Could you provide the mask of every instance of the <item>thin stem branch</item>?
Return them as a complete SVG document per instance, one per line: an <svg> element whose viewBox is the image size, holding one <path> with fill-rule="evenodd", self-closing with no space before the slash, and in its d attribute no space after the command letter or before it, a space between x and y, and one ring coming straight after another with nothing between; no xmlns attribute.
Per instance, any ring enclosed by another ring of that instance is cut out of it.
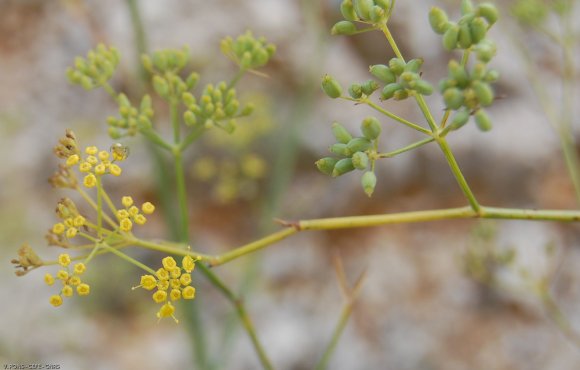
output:
<svg viewBox="0 0 580 370"><path fill-rule="evenodd" d="M382 153L378 153L378 157L381 158L390 158L402 153L412 150L432 142L436 140L432 137L431 137L419 141L399 149L390 152Z"/></svg>
<svg viewBox="0 0 580 370"><path fill-rule="evenodd" d="M189 239L189 220L188 207L186 186L185 182L185 178L182 155L181 151L174 151L174 161L176 181L177 193L179 205L180 213L180 240L186 243Z"/></svg>
<svg viewBox="0 0 580 370"><path fill-rule="evenodd" d="M98 206L92 198L86 193L82 187L78 186L75 189L88 204L96 211L98 210ZM110 226L114 228L118 227L117 223L114 222L107 214L103 214L103 218Z"/></svg>
<svg viewBox="0 0 580 370"><path fill-rule="evenodd" d="M122 252L121 252L115 248L112 247L105 243L100 243L100 246L104 249L114 254L128 262L148 272L153 275L157 274L154 270L142 263Z"/></svg>
<svg viewBox="0 0 580 370"><path fill-rule="evenodd" d="M431 136L432 132L416 124L409 121L390 112L384 109L378 105L371 101L366 99L361 102L366 104L370 107L391 118L394 120L399 122L415 130Z"/></svg>

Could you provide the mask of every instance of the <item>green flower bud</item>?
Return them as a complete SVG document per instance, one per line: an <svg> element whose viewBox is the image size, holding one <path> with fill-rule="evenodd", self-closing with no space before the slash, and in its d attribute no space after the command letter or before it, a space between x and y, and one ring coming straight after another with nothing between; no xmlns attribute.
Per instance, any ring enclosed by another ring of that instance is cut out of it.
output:
<svg viewBox="0 0 580 370"><path fill-rule="evenodd" d="M199 80L199 74L195 72L193 72L187 77L186 82L187 90L192 90L196 85Z"/></svg>
<svg viewBox="0 0 580 370"><path fill-rule="evenodd" d="M169 96L169 85L167 81L159 75L155 75L153 78L153 85L154 89L159 96L163 98L168 98Z"/></svg>
<svg viewBox="0 0 580 370"><path fill-rule="evenodd" d="M383 100L387 100L393 97L395 93L396 92L402 89L403 89L402 85L398 83L393 83L386 85L383 89L381 93L381 99Z"/></svg>
<svg viewBox="0 0 580 370"><path fill-rule="evenodd" d="M448 17L445 11L440 8L436 7L432 7L429 13L429 22L434 32L438 34L444 34L447 29L449 24Z"/></svg>
<svg viewBox="0 0 580 370"><path fill-rule="evenodd" d="M332 175L333 171L338 160L334 158L330 157L325 157L315 162L315 164L319 171L327 175Z"/></svg>
<svg viewBox="0 0 580 370"><path fill-rule="evenodd" d="M334 99L340 97L342 93L342 88L338 82L329 75L325 75L322 80L322 88L326 95Z"/></svg>
<svg viewBox="0 0 580 370"><path fill-rule="evenodd" d="M196 104L196 99L191 93L187 92L186 92L182 94L182 100L184 104L188 107Z"/></svg>
<svg viewBox="0 0 580 370"><path fill-rule="evenodd" d="M332 174L333 177L337 177L354 170L355 169L351 158L345 158L336 162Z"/></svg>
<svg viewBox="0 0 580 370"><path fill-rule="evenodd" d="M206 119L204 123L204 127L207 129L210 129L214 127L215 126L215 122L211 119Z"/></svg>
<svg viewBox="0 0 580 370"><path fill-rule="evenodd" d="M368 96L373 95L371 94L379 88L379 87L378 83L376 81L372 80L369 80L362 84L361 89L364 94Z"/></svg>
<svg viewBox="0 0 580 370"><path fill-rule="evenodd" d="M361 19L365 20L369 20L370 18L370 12L374 4L373 0L353 0L353 5L356 12Z"/></svg>
<svg viewBox="0 0 580 370"><path fill-rule="evenodd" d="M472 44L471 31L468 23L460 25L460 28L458 37L458 41L460 48L464 49L468 49Z"/></svg>
<svg viewBox="0 0 580 370"><path fill-rule="evenodd" d="M232 134L235 130L237 127L236 120L232 119L230 121L229 119L226 123L219 126L221 128L229 134Z"/></svg>
<svg viewBox="0 0 580 370"><path fill-rule="evenodd" d="M244 107L239 115L240 116L249 116L253 112L255 107L254 106L253 104L248 104L245 106Z"/></svg>
<svg viewBox="0 0 580 370"><path fill-rule="evenodd" d="M464 109L457 112L455 114L450 124L452 130L456 130L460 128L468 122L470 116L470 112L469 111Z"/></svg>
<svg viewBox="0 0 580 370"><path fill-rule="evenodd" d="M368 167L369 161L367 154L363 152L357 152L353 154L352 159L353 166L357 169L362 170L366 169Z"/></svg>
<svg viewBox="0 0 580 370"><path fill-rule="evenodd" d="M411 72L403 72L400 77L400 82L403 86L404 87L409 89L414 87L416 81L420 79L420 77L417 73Z"/></svg>
<svg viewBox="0 0 580 370"><path fill-rule="evenodd" d="M467 88L463 90L464 100L464 106L472 110L476 109L479 105L479 101L475 92L472 88Z"/></svg>
<svg viewBox="0 0 580 370"><path fill-rule="evenodd" d="M494 99L494 95L493 91L491 87L488 83L480 81L474 81L472 86L474 91L481 106L487 106L491 105Z"/></svg>
<svg viewBox="0 0 580 370"><path fill-rule="evenodd" d="M90 77L86 76L82 76L81 81L81 86L86 90L90 90L94 88L96 86L93 84L93 80Z"/></svg>
<svg viewBox="0 0 580 370"><path fill-rule="evenodd" d="M445 32L442 39L443 45L445 49L450 51L456 49L459 35L460 28L457 24L451 23L451 24Z"/></svg>
<svg viewBox="0 0 580 370"><path fill-rule="evenodd" d="M194 113L188 110L184 114L184 120L187 126L192 126L196 124L198 122Z"/></svg>
<svg viewBox="0 0 580 370"><path fill-rule="evenodd" d="M329 149L333 153L342 156L349 157L351 156L353 152L349 149L348 150L347 144L339 143L338 143L331 145Z"/></svg>
<svg viewBox="0 0 580 370"><path fill-rule="evenodd" d="M424 62L422 58L416 58L407 62L404 69L405 72L409 72L418 73L420 69Z"/></svg>
<svg viewBox="0 0 580 370"><path fill-rule="evenodd" d="M378 120L374 117L367 117L362 121L361 126L361 131L365 138L369 140L374 140L378 138L381 133L382 128Z"/></svg>
<svg viewBox="0 0 580 370"><path fill-rule="evenodd" d="M472 2L470 1L472 0L462 0L461 5L461 14L464 15L471 13L474 11L474 7Z"/></svg>
<svg viewBox="0 0 580 370"><path fill-rule="evenodd" d="M449 88L454 87L457 85L457 81L452 78L445 78L441 80L440 81L438 85L439 91L443 93L443 92Z"/></svg>
<svg viewBox="0 0 580 370"><path fill-rule="evenodd" d="M377 23L384 21L384 17L386 16L386 11L382 8L376 5L371 8L370 14L369 12L370 19L372 22Z"/></svg>
<svg viewBox="0 0 580 370"><path fill-rule="evenodd" d="M375 5L379 6L380 7L386 11L388 11L391 6L391 1L389 0L374 0Z"/></svg>
<svg viewBox="0 0 580 370"><path fill-rule="evenodd" d="M457 88L449 88L444 91L443 96L444 101L445 105L448 109L456 110L460 108L463 104L464 100L463 94L461 90Z"/></svg>
<svg viewBox="0 0 580 370"><path fill-rule="evenodd" d="M346 21L340 21L335 24L334 25L331 30L331 34L334 35L352 35L356 33L357 29L354 23L344 20Z"/></svg>
<svg viewBox="0 0 580 370"><path fill-rule="evenodd" d="M109 127L108 129L108 133L111 138L115 140L120 139L122 136L120 130L115 127Z"/></svg>
<svg viewBox="0 0 580 370"><path fill-rule="evenodd" d="M370 66L369 70L371 74L386 84L388 84L396 82L396 78L395 74L391 71L389 67L383 64L376 64L378 65L374 65Z"/></svg>
<svg viewBox="0 0 580 370"><path fill-rule="evenodd" d="M483 63L479 62L475 64L471 73L471 79L474 80L479 80L483 79L487 71L487 65Z"/></svg>
<svg viewBox="0 0 580 370"><path fill-rule="evenodd" d="M361 184L365 193L366 193L370 198L373 193L376 186L377 180L376 176L373 171L368 171L363 174L363 175L361 179Z"/></svg>
<svg viewBox="0 0 580 370"><path fill-rule="evenodd" d="M392 58L389 62L389 67L392 72L397 76L401 75L404 71L406 64L404 61L398 58Z"/></svg>
<svg viewBox="0 0 580 370"><path fill-rule="evenodd" d="M335 121L332 125L332 131L334 136L339 143L346 144L352 139L352 135L339 123Z"/></svg>
<svg viewBox="0 0 580 370"><path fill-rule="evenodd" d="M488 39L482 39L477 45L475 50L477 55L478 60L483 61L481 62L487 63L494 57L497 51L497 47L495 43Z"/></svg>
<svg viewBox="0 0 580 370"><path fill-rule="evenodd" d="M234 100L230 102L225 106L225 113L228 117L232 117L233 116L238 112L239 108L239 101L235 100Z"/></svg>
<svg viewBox="0 0 580 370"><path fill-rule="evenodd" d="M500 76L498 71L493 69L488 71L487 72L483 79L487 82L492 83L497 81L498 80Z"/></svg>
<svg viewBox="0 0 580 370"><path fill-rule="evenodd" d="M340 9L341 13L346 20L351 21L356 21L359 19L356 13L353 5L352 0L344 0L341 4Z"/></svg>
<svg viewBox="0 0 580 370"><path fill-rule="evenodd" d="M475 113L475 121L477 125L480 130L485 132L491 130L492 126L491 120L482 108Z"/></svg>
<svg viewBox="0 0 580 370"><path fill-rule="evenodd" d="M461 87L466 87L469 82L469 76L464 66L455 60L450 60L448 66L449 76L456 81L456 84Z"/></svg>
<svg viewBox="0 0 580 370"><path fill-rule="evenodd" d="M407 90L401 89L403 90L397 90L394 94L393 98L397 101L404 100L408 98L409 97L409 93Z"/></svg>
<svg viewBox="0 0 580 370"><path fill-rule="evenodd" d="M153 64L157 69L161 71L165 71L167 68L167 58L165 53L161 51L153 53L153 59L152 57Z"/></svg>
<svg viewBox="0 0 580 370"><path fill-rule="evenodd" d="M480 41L485 38L487 31L487 25L486 21L482 18L481 17L477 17L469 25L471 33L472 43L476 44Z"/></svg>
<svg viewBox="0 0 580 370"><path fill-rule="evenodd" d="M482 17L486 19L486 20L490 25L490 26L494 24L497 20L499 15L498 11L495 5L491 3L485 3L479 4L477 7L477 14Z"/></svg>
<svg viewBox="0 0 580 370"><path fill-rule="evenodd" d="M366 138L360 137L359 137L351 139L347 144L347 147L351 152L352 153L360 151L365 151L371 148L372 144L370 140Z"/></svg>
<svg viewBox="0 0 580 370"><path fill-rule="evenodd" d="M348 91L350 96L354 99L359 99L362 95L362 88L360 84L353 84L349 87Z"/></svg>
<svg viewBox="0 0 580 370"><path fill-rule="evenodd" d="M413 89L417 92L422 95L431 95L433 92L433 86L425 80L420 79L416 81L415 81Z"/></svg>

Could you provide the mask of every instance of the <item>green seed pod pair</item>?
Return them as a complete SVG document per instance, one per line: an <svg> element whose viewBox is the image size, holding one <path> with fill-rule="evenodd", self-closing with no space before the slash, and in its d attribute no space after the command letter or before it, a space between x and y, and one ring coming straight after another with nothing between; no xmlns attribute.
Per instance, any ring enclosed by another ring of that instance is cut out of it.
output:
<svg viewBox="0 0 580 370"><path fill-rule="evenodd" d="M372 80L369 80L364 83L361 86L362 93L363 93L368 96L373 95L371 94L379 88L379 87L378 83L376 81Z"/></svg>
<svg viewBox="0 0 580 370"><path fill-rule="evenodd" d="M357 15L353 5L352 0L343 0L341 4L340 9L341 13L346 20L351 21L358 21L359 17Z"/></svg>
<svg viewBox="0 0 580 370"><path fill-rule="evenodd" d="M372 144L370 140L366 138L362 137L358 137L350 140L347 144L347 149L352 153L358 152L361 151L365 151L371 148Z"/></svg>
<svg viewBox="0 0 580 370"><path fill-rule="evenodd" d="M322 80L322 88L326 95L330 97L331 98L335 99L341 96L342 92L342 88L338 82L333 78L329 75L325 75Z"/></svg>
<svg viewBox="0 0 580 370"><path fill-rule="evenodd" d="M470 112L466 109L459 110L461 111L456 112L450 124L452 130L456 130L460 128L465 125L468 121L470 116Z"/></svg>
<svg viewBox="0 0 580 370"><path fill-rule="evenodd" d="M337 177L354 170L355 168L354 166L351 158L343 158L345 159L338 160L335 165L332 174L333 177Z"/></svg>
<svg viewBox="0 0 580 370"><path fill-rule="evenodd" d="M376 186L377 180L376 176L373 171L368 171L363 174L363 175L361 179L361 184L365 193L366 193L370 198L373 193Z"/></svg>
<svg viewBox="0 0 580 370"><path fill-rule="evenodd" d="M373 7L375 5L373 0L352 0L353 6L356 13L360 19L365 20L370 20L370 14Z"/></svg>
<svg viewBox="0 0 580 370"><path fill-rule="evenodd" d="M427 96L432 94L433 92L433 86L425 80L419 79L418 81L417 79L413 85L413 90L422 95L426 95Z"/></svg>
<svg viewBox="0 0 580 370"><path fill-rule="evenodd" d="M481 109L476 112L474 116L476 124L480 130L485 132L491 130L492 126L491 120L484 110L482 109Z"/></svg>
<svg viewBox="0 0 580 370"><path fill-rule="evenodd" d="M354 167L359 170L363 170L367 168L369 164L369 159L366 153L362 152L357 152L353 154L352 158L352 162Z"/></svg>
<svg viewBox="0 0 580 370"><path fill-rule="evenodd" d="M406 65L406 64L402 59L396 58L392 58L389 62L389 67L392 72L396 75L399 76L404 72Z"/></svg>
<svg viewBox="0 0 580 370"><path fill-rule="evenodd" d="M488 39L483 39L476 46L475 50L478 60L483 61L481 62L487 63L494 57L497 51L497 47L495 43Z"/></svg>
<svg viewBox="0 0 580 370"><path fill-rule="evenodd" d="M471 34L471 37L473 44L477 44L486 37L488 26L486 21L481 17L476 17L469 25L470 30Z"/></svg>
<svg viewBox="0 0 580 370"><path fill-rule="evenodd" d="M448 17L445 11L437 7L432 7L429 13L429 22L431 27L435 33L443 35L449 26L449 22Z"/></svg>
<svg viewBox="0 0 580 370"><path fill-rule="evenodd" d="M403 89L402 85L398 83L393 83L386 85L382 90L381 95L381 99L383 100L387 100L392 98L396 92Z"/></svg>
<svg viewBox="0 0 580 370"><path fill-rule="evenodd" d="M407 72L418 73L424 61L422 58L415 58L407 62L404 68L404 72Z"/></svg>
<svg viewBox="0 0 580 370"><path fill-rule="evenodd" d="M350 86L348 90L349 94L353 99L357 99L361 98L362 94L363 94L361 85L355 83Z"/></svg>
<svg viewBox="0 0 580 370"><path fill-rule="evenodd" d="M456 24L452 22L450 22L448 27L443 36L442 42L445 49L449 51L456 49L459 37L460 27Z"/></svg>
<svg viewBox="0 0 580 370"><path fill-rule="evenodd" d="M469 23L465 23L460 25L458 37L458 46L462 49L468 49L473 43L473 41L471 35L471 29Z"/></svg>
<svg viewBox="0 0 580 370"><path fill-rule="evenodd" d="M417 81L421 78L420 77L417 73L411 72L403 72L400 77L400 82L403 87L408 89L412 89Z"/></svg>
<svg viewBox="0 0 580 370"><path fill-rule="evenodd" d="M380 124L378 120L374 117L367 117L362 121L361 126L361 132L365 138L372 141L377 139L381 133L382 129Z"/></svg>
<svg viewBox="0 0 580 370"><path fill-rule="evenodd" d="M370 73L381 81L386 84L388 84L396 82L397 77L396 76L390 69L389 67L383 64L376 64L378 65L373 65L369 67L369 69Z"/></svg>
<svg viewBox="0 0 580 370"><path fill-rule="evenodd" d="M443 96L444 101L446 108L454 110L458 109L463 105L464 101L464 97L463 93L460 89L453 87L454 88L449 88L444 91Z"/></svg>
<svg viewBox="0 0 580 370"><path fill-rule="evenodd" d="M340 156L349 157L353 154L353 151L348 148L347 144L343 143L336 143L332 145L329 148L331 152Z"/></svg>
<svg viewBox="0 0 580 370"><path fill-rule="evenodd" d="M189 111L185 111L184 116L184 120L187 126L192 126L196 124L197 123L197 119L194 113L193 112L188 110Z"/></svg>
<svg viewBox="0 0 580 370"><path fill-rule="evenodd" d="M336 164L339 160L331 157L325 157L315 162L315 164L318 169L318 170L327 175L332 175Z"/></svg>
<svg viewBox="0 0 580 370"><path fill-rule="evenodd" d="M332 125L332 130L333 134L338 142L343 144L347 144L351 139L352 141L352 136L342 125L335 121Z"/></svg>
<svg viewBox="0 0 580 370"><path fill-rule="evenodd" d="M156 74L153 78L153 85L154 89L159 96L167 100L170 96L170 87L166 79Z"/></svg>
<svg viewBox="0 0 580 370"><path fill-rule="evenodd" d="M334 35L352 35L356 33L357 29L354 23L344 20L346 21L340 21L333 25L331 29L331 34Z"/></svg>
<svg viewBox="0 0 580 370"><path fill-rule="evenodd" d="M369 19L374 23L378 23L383 22L385 21L386 13L385 9L384 9L377 5L376 5L372 7L369 15Z"/></svg>
<svg viewBox="0 0 580 370"><path fill-rule="evenodd" d="M407 99L409 97L409 93L407 90L403 89L395 91L393 98L397 101L399 101Z"/></svg>
<svg viewBox="0 0 580 370"><path fill-rule="evenodd" d="M484 107L491 105L494 99L494 95L493 91L491 87L488 83L478 80L473 82L472 87L476 95L480 105Z"/></svg>
<svg viewBox="0 0 580 370"><path fill-rule="evenodd" d="M486 19L490 26L494 24L497 20L499 16L499 13L497 8L494 4L485 2L487 3L485 3L479 4L477 7L476 14Z"/></svg>
<svg viewBox="0 0 580 370"><path fill-rule="evenodd" d="M451 60L448 65L448 69L449 75L455 82L456 86L463 87L468 86L470 79L465 67L463 66L455 60Z"/></svg>
<svg viewBox="0 0 580 370"><path fill-rule="evenodd" d="M462 15L466 15L474 12L474 8L473 4L471 0L462 0L461 3L461 13Z"/></svg>

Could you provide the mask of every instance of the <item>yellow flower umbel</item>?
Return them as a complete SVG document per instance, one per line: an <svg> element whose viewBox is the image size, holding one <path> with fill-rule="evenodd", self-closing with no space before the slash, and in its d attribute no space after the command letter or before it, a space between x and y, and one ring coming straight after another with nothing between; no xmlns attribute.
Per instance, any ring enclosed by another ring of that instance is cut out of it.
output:
<svg viewBox="0 0 580 370"><path fill-rule="evenodd" d="M62 287L59 294L51 296L49 302L55 307L60 306L63 302L63 297L70 297L74 295L74 291L76 290L77 294L84 297L90 293L90 286L82 281L80 277L85 271L86 267L84 263L77 263L73 265L71 271L71 257L67 254L61 254L58 258L58 263L62 268L56 273L56 278L62 282ZM52 286L55 282L55 277L48 273L45 273L44 280L47 285Z"/></svg>
<svg viewBox="0 0 580 370"><path fill-rule="evenodd" d="M159 268L154 275L145 275L141 276L140 285L132 289L135 289L140 287L150 291L155 290L152 295L152 299L157 303L162 305L157 313L159 320L165 317L172 317L177 324L178 321L174 314L175 308L171 302L183 299L195 299L195 288L191 286L191 273L195 267L195 259L190 256L183 257L180 268L173 257L168 256L162 259L162 263L163 267Z"/></svg>
<svg viewBox="0 0 580 370"><path fill-rule="evenodd" d="M119 222L119 228L121 231L128 232L132 230L133 224L143 225L148 221L144 215L145 214L150 214L154 212L155 208L153 204L149 202L142 203L141 212L138 207L134 205L133 199L129 196L123 196L121 202L125 209L119 209L116 215Z"/></svg>

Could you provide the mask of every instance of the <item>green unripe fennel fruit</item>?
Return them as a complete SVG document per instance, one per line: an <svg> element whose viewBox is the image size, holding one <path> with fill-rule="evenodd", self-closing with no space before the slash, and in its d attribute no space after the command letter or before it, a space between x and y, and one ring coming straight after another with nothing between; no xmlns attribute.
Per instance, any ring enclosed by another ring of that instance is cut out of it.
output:
<svg viewBox="0 0 580 370"><path fill-rule="evenodd" d="M367 117L362 121L361 126L361 131L365 138L369 140L374 140L378 138L381 133L382 129L380 124L378 120L374 117Z"/></svg>
<svg viewBox="0 0 580 370"><path fill-rule="evenodd" d="M383 100L387 100L393 97L395 93L396 92L402 89L403 89L402 85L398 83L393 83L386 85L383 89L381 93L381 99Z"/></svg>
<svg viewBox="0 0 580 370"><path fill-rule="evenodd" d="M357 152L353 154L352 158L352 162L354 167L359 170L363 170L367 168L369 163L369 160L367 154L363 152Z"/></svg>
<svg viewBox="0 0 580 370"><path fill-rule="evenodd" d="M480 130L485 132L491 130L492 126L491 120L484 110L480 109L474 114L476 124Z"/></svg>
<svg viewBox="0 0 580 370"><path fill-rule="evenodd" d="M477 8L476 13L482 17L486 19L486 20L490 25L491 26L492 25L497 21L499 14L497 7L493 4L491 3L482 3L477 6Z"/></svg>
<svg viewBox="0 0 580 370"><path fill-rule="evenodd" d="M373 193L376 186L377 181L376 176L373 171L368 171L363 174L363 175L361 179L361 184L365 193L370 197Z"/></svg>
<svg viewBox="0 0 580 370"><path fill-rule="evenodd" d="M336 162L332 174L333 177L337 177L344 174L354 170L355 169L351 158L345 158Z"/></svg>
<svg viewBox="0 0 580 370"><path fill-rule="evenodd" d="M449 21L447 15L444 10L437 7L432 7L429 13L429 22L434 32L438 34L444 34L447 29Z"/></svg>
<svg viewBox="0 0 580 370"><path fill-rule="evenodd" d="M389 67L392 72L397 76L401 75L404 71L406 64L404 61L398 58L392 58L389 62Z"/></svg>
<svg viewBox="0 0 580 370"><path fill-rule="evenodd" d="M340 9L341 13L346 20L351 21L356 21L359 19L356 13L353 5L352 0L344 0L341 4Z"/></svg>
<svg viewBox="0 0 580 370"><path fill-rule="evenodd" d="M476 17L469 25L473 44L477 44L478 43L485 38L487 31L487 25L486 21L482 18L480 17Z"/></svg>
<svg viewBox="0 0 580 370"><path fill-rule="evenodd" d="M343 144L347 144L351 139L352 141L352 136L342 125L335 121L332 125L332 130L333 134L338 142Z"/></svg>
<svg viewBox="0 0 580 370"><path fill-rule="evenodd" d="M455 60L451 60L448 65L449 76L456 81L457 85L461 87L466 87L469 82L469 76L464 66L463 66Z"/></svg>
<svg viewBox="0 0 580 370"><path fill-rule="evenodd" d="M349 88L348 91L350 96L354 99L359 99L362 95L362 88L360 84L353 83Z"/></svg>
<svg viewBox="0 0 580 370"><path fill-rule="evenodd" d="M374 4L373 0L353 0L353 4L355 11L360 18L364 20L369 20L370 18L370 12Z"/></svg>
<svg viewBox="0 0 580 370"><path fill-rule="evenodd" d="M334 99L340 97L342 93L342 88L338 82L333 78L329 75L325 75L322 80L322 88L326 95Z"/></svg>
<svg viewBox="0 0 580 370"><path fill-rule="evenodd" d="M493 91L491 87L488 83L480 81L474 81L472 87L474 91L481 106L485 107L491 105L494 99L494 95Z"/></svg>
<svg viewBox="0 0 580 370"><path fill-rule="evenodd" d="M369 67L369 70L371 74L386 84L394 83L396 80L396 75L391 71L389 67L383 64L376 64L378 65L373 65Z"/></svg>
<svg viewBox="0 0 580 370"><path fill-rule="evenodd" d="M357 30L356 26L352 22L344 20L345 21L340 21L333 25L331 29L331 34L334 35L351 35L356 34Z"/></svg>
<svg viewBox="0 0 580 370"><path fill-rule="evenodd" d="M465 125L468 121L470 116L470 112L468 110L464 109L455 113L455 114L450 124L452 130L456 130L460 128Z"/></svg>
<svg viewBox="0 0 580 370"><path fill-rule="evenodd" d="M422 95L431 95L433 92L433 86L425 80L420 79L416 81L415 82L413 88L415 91Z"/></svg>
<svg viewBox="0 0 580 370"><path fill-rule="evenodd" d="M370 20L375 23L378 23L384 21L386 15L386 11L380 7L376 5L374 6L373 6L369 14Z"/></svg>
<svg viewBox="0 0 580 370"><path fill-rule="evenodd" d="M404 68L404 72L409 72L418 73L424 61L422 58L416 58L407 62Z"/></svg>
<svg viewBox="0 0 580 370"><path fill-rule="evenodd" d="M361 86L362 91L365 95L369 96L375 91L379 88L379 86L377 82L373 80L368 80L363 84Z"/></svg>
<svg viewBox="0 0 580 370"><path fill-rule="evenodd" d="M474 7L472 2L470 1L472 0L462 0L461 5L461 14L464 15L471 13L474 11Z"/></svg>
<svg viewBox="0 0 580 370"><path fill-rule="evenodd" d="M317 166L318 170L327 175L332 175L333 172L336 164L338 161L338 159L330 157L325 157L315 162L316 166Z"/></svg>
<svg viewBox="0 0 580 370"><path fill-rule="evenodd" d="M453 87L454 88L449 88L444 91L443 96L444 101L445 105L448 109L457 110L462 106L464 101L464 97L463 93L460 89Z"/></svg>
<svg viewBox="0 0 580 370"><path fill-rule="evenodd" d="M469 24L461 24L458 37L458 41L460 48L464 49L468 49L472 44L471 31Z"/></svg>
<svg viewBox="0 0 580 370"><path fill-rule="evenodd" d="M360 151L365 151L371 148L373 146L372 145L371 141L366 138L362 137L356 137L358 138L354 138L347 143L347 147L351 152L352 153Z"/></svg>
<svg viewBox="0 0 580 370"><path fill-rule="evenodd" d="M451 23L451 24L448 28L443 35L443 37L442 42L445 49L449 51L454 50L457 46L460 28L457 24L453 23Z"/></svg>
<svg viewBox="0 0 580 370"><path fill-rule="evenodd" d="M348 148L346 144L340 143L336 143L330 146L330 151L335 154L346 157L350 157L352 155L353 151Z"/></svg>

